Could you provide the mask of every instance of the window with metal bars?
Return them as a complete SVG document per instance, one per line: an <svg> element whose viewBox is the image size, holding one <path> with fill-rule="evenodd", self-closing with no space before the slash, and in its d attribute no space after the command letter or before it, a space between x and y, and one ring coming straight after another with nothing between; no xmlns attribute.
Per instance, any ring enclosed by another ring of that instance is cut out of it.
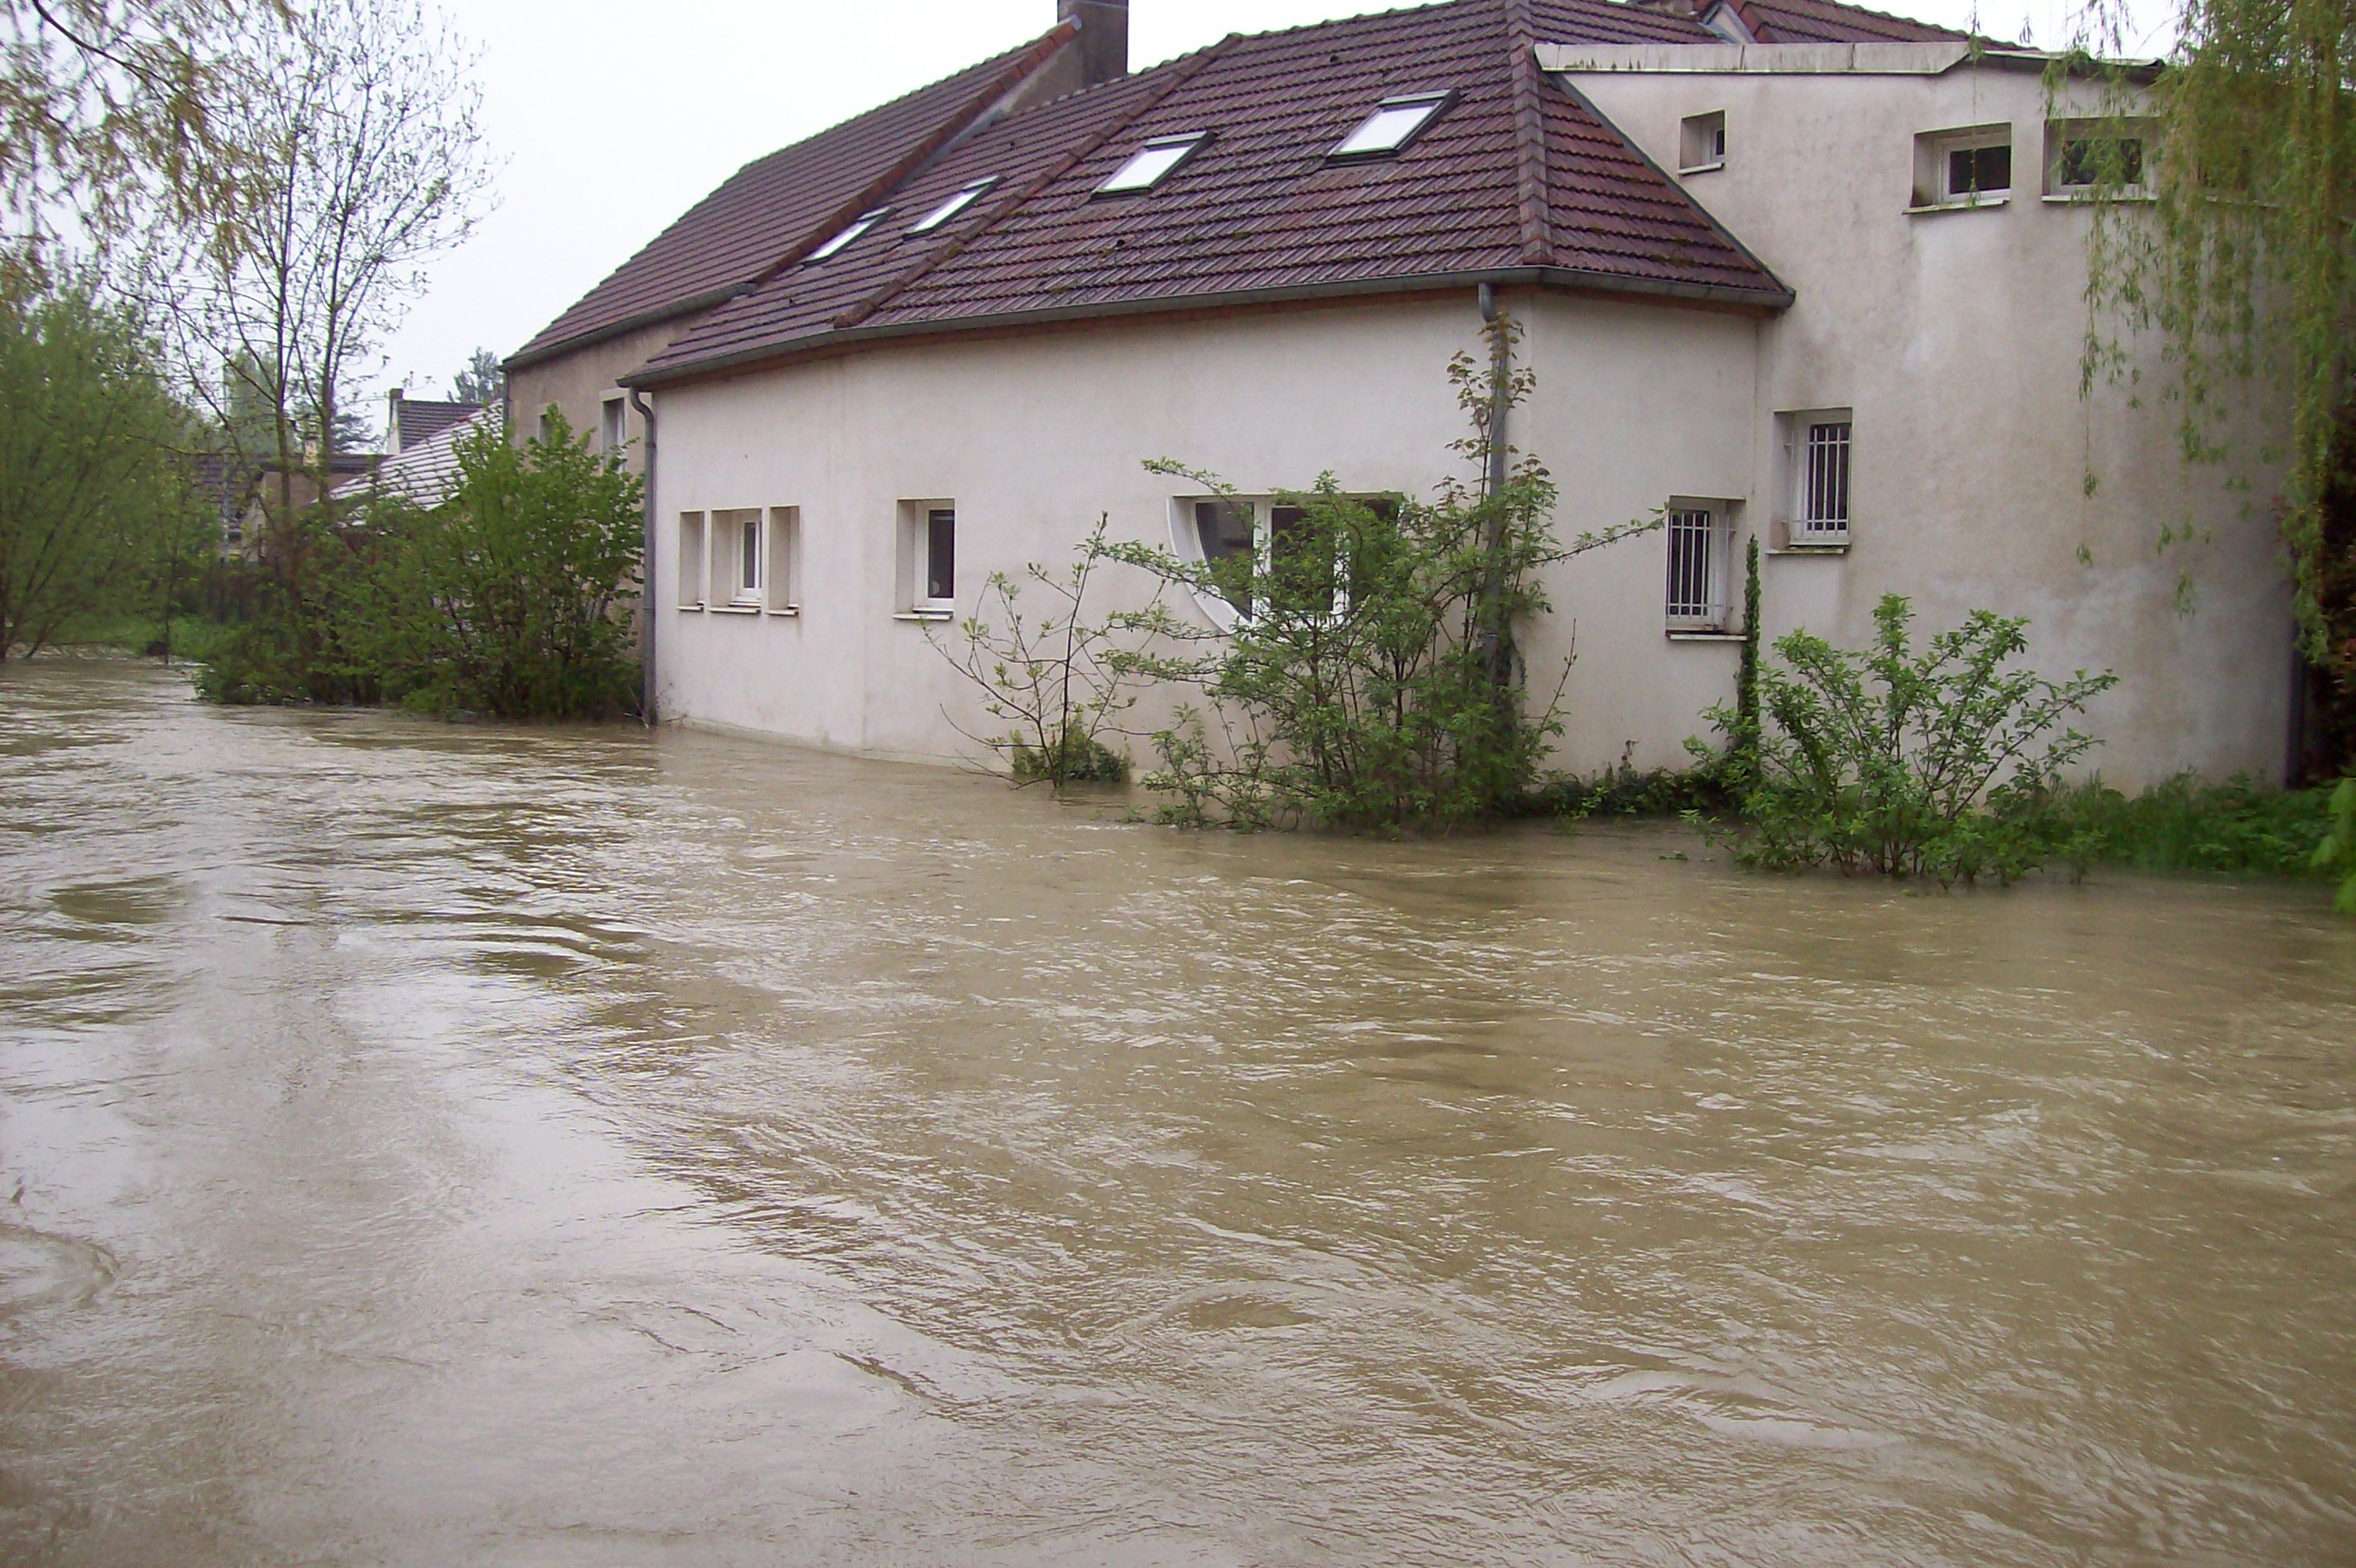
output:
<svg viewBox="0 0 2356 1568"><path fill-rule="evenodd" d="M1721 508L1683 501L1673 502L1666 512L1667 567L1666 617L1671 631L1725 631L1730 610L1727 588L1730 542L1728 514Z"/></svg>
<svg viewBox="0 0 2356 1568"><path fill-rule="evenodd" d="M1779 513L1783 544L1794 546L1839 546L1847 544L1852 519L1851 493L1853 427L1850 411L1844 409L1780 412L1783 469L1781 482Z"/></svg>

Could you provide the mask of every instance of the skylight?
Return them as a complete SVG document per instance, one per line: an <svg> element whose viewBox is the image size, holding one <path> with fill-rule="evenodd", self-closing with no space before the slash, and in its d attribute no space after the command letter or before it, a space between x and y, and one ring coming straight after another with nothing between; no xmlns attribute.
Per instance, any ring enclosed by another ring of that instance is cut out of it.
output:
<svg viewBox="0 0 2356 1568"><path fill-rule="evenodd" d="M1158 138L1150 141L1098 187L1099 194L1151 190L1181 165L1207 139L1207 132Z"/></svg>
<svg viewBox="0 0 2356 1568"><path fill-rule="evenodd" d="M1449 94L1435 93L1389 99L1382 101L1364 122L1328 155L1334 157L1371 156L1398 152L1423 130L1447 103Z"/></svg>
<svg viewBox="0 0 2356 1568"><path fill-rule="evenodd" d="M888 214L890 208L880 208L864 213L845 229L810 253L808 260L813 261L827 260L850 246Z"/></svg>
<svg viewBox="0 0 2356 1568"><path fill-rule="evenodd" d="M908 232L912 234L927 233L948 223L995 184L995 176L974 181L949 197L911 228Z"/></svg>

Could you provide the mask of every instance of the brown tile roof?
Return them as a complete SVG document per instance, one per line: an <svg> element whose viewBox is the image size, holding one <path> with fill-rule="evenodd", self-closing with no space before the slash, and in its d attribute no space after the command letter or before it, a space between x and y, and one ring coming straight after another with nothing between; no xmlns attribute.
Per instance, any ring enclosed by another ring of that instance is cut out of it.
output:
<svg viewBox="0 0 2356 1568"><path fill-rule="evenodd" d="M792 352L848 331L910 331L1008 316L1158 308L1240 295L1350 291L1547 267L1561 281L1783 303L1789 293L1675 185L1582 101L1537 69L1534 42L1720 42L1691 19L1597 0L1453 0L1450 3L1243 38L995 123L960 144L893 195L894 216L834 258L787 270L706 318L635 378L649 381ZM1457 94L1448 109L1397 157L1334 163L1326 155L1386 96L1446 90ZM1152 192L1113 198L1095 194L1107 176L1149 138L1208 131L1205 146ZM931 236L910 235L908 226L970 181L992 176L999 183L958 219Z"/></svg>
<svg viewBox="0 0 2356 1568"><path fill-rule="evenodd" d="M1762 43L1964 41L1968 34L1828 0L1733 0L1735 10Z"/></svg>
<svg viewBox="0 0 2356 1568"><path fill-rule="evenodd" d="M483 405L472 402L410 400L404 397L398 406L399 427L393 445L404 452L480 411Z"/></svg>
<svg viewBox="0 0 2356 1568"><path fill-rule="evenodd" d="M1056 52L1074 32L1066 24L1035 40L745 165L527 343L507 364L517 368L581 344L727 298L815 248L955 137Z"/></svg>

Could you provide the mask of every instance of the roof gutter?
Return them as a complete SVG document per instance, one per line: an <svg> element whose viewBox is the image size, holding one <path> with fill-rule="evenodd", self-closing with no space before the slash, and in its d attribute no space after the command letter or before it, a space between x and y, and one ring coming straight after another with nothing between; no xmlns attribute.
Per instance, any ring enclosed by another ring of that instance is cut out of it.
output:
<svg viewBox="0 0 2356 1568"><path fill-rule="evenodd" d="M1551 73L1644 74L1714 74L1939 76L1964 66L2043 73L2061 57L2046 51L1957 40L1911 43L1671 44L1606 45L1540 43L1536 49L1540 69ZM2130 80L2147 81L2158 76L2164 61L2115 61Z"/></svg>
<svg viewBox="0 0 2356 1568"><path fill-rule="evenodd" d="M670 302L573 337L562 339L540 348L522 350L501 363L503 372L511 374L725 302L746 291L751 284L734 283L685 300Z"/></svg>
<svg viewBox="0 0 2356 1568"><path fill-rule="evenodd" d="M1788 308L1796 297L1789 289L1761 290L1633 278L1561 266L1516 266L1505 268L1410 275L1003 312L973 316L862 325L720 355L675 367L643 368L621 379L624 385L647 388L677 385L837 348L894 339L959 335L1028 326L1180 314L1208 308L1240 308L1396 294L1461 291L1468 287L1538 287L1577 293L1678 302L1767 314Z"/></svg>

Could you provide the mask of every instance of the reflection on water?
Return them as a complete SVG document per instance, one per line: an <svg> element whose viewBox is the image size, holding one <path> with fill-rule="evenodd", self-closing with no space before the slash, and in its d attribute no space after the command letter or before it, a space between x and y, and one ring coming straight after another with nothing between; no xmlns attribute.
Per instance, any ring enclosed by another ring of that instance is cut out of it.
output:
<svg viewBox="0 0 2356 1568"><path fill-rule="evenodd" d="M1932 898L1867 885L1738 879L1667 829L1526 832L1427 845L1171 835L967 778L687 736L451 728L372 714L205 711L158 671L89 664L0 674L0 1562L36 1563L2322 1563L2356 1555L2356 934L2310 890L2136 882Z"/></svg>

